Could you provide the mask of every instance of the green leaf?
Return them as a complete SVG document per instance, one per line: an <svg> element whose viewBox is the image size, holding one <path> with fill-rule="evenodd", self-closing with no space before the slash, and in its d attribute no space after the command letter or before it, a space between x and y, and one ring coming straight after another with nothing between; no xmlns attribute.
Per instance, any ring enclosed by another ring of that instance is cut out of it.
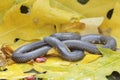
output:
<svg viewBox="0 0 120 80"><path fill-rule="evenodd" d="M113 51L108 49L99 48L100 52L101 51L103 55L104 56L100 58L93 62L87 64L77 63L72 63L71 65L67 66L61 66L63 65L58 66L52 65L54 66L48 66L48 67L46 66L42 67L44 66L40 66L40 68L46 68L44 69L48 72L45 74L38 74L37 76L41 78L44 78L56 80L62 80L60 79L67 80L89 80L87 79L92 80L107 80L106 76L111 74L113 71L117 71L120 72L119 65L120 67L120 53L118 52ZM66 69L63 71L61 71L61 69Z"/></svg>

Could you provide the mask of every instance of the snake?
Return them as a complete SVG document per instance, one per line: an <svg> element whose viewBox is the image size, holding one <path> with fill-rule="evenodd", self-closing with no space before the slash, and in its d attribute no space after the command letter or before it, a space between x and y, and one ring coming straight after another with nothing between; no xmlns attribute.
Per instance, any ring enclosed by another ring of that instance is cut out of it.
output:
<svg viewBox="0 0 120 80"><path fill-rule="evenodd" d="M20 63L24 63L41 56L45 56L49 50L53 47L57 49L60 53L62 58L68 61L78 61L84 58L85 54L84 55L84 51L86 51L93 54L101 54L101 52L100 52L95 44L102 44L102 46L100 47L107 48L108 48L115 51L116 49L116 41L113 37L101 35L102 34L92 34L80 36L80 34L74 33L56 33L54 34L53 34L44 38L43 40L27 44L20 47L13 52L12 58L15 62Z"/></svg>

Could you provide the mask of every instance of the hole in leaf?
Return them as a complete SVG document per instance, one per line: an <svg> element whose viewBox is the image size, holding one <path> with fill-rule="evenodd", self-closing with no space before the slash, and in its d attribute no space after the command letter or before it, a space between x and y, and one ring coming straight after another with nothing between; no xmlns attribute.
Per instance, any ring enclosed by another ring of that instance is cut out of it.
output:
<svg viewBox="0 0 120 80"><path fill-rule="evenodd" d="M29 8L26 6L22 5L20 8L20 12L24 14L28 13L29 12Z"/></svg>
<svg viewBox="0 0 120 80"><path fill-rule="evenodd" d="M120 73L116 71L114 71L109 75L105 77L109 80L120 80Z"/></svg>
<svg viewBox="0 0 120 80"><path fill-rule="evenodd" d="M20 39L19 38L15 38L14 41L15 42L19 41Z"/></svg>
<svg viewBox="0 0 120 80"><path fill-rule="evenodd" d="M89 0L77 0L80 4L85 5L87 3L88 3Z"/></svg>
<svg viewBox="0 0 120 80"><path fill-rule="evenodd" d="M107 13L107 15L106 15L108 19L111 19L114 9L110 9Z"/></svg>

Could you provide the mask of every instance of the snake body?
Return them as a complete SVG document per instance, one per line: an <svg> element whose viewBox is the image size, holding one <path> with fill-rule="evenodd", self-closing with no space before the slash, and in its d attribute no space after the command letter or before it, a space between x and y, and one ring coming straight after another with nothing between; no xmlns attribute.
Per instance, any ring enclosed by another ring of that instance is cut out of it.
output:
<svg viewBox="0 0 120 80"><path fill-rule="evenodd" d="M46 37L45 36L44 41L53 47L57 48L58 50L61 54L63 58L64 59L70 61L77 61L83 58L84 56L84 54L82 50L80 49L75 49L75 47L74 50L71 52L70 49L72 49L74 48L73 47L72 46L68 46L67 44L67 46L62 42L56 38L54 37ZM69 49L67 48L71 48Z"/></svg>
<svg viewBox="0 0 120 80"><path fill-rule="evenodd" d="M103 44L103 46L101 47L105 48L109 48L115 51L116 49L117 44L115 39L113 37L100 35L96 34L91 34L93 35L90 34L88 35L82 36L81 40L85 42L87 42L95 44Z"/></svg>
<svg viewBox="0 0 120 80"><path fill-rule="evenodd" d="M74 33L57 33L52 35L51 36L51 37L55 37L61 41L68 40L80 40L81 38L82 37L78 34Z"/></svg>
<svg viewBox="0 0 120 80"><path fill-rule="evenodd" d="M32 44L27 44L22 46L16 50L14 52L12 56L12 58L15 62L19 63L23 63L31 60L41 56L44 56L51 47L42 41L37 41L39 42L30 43Z"/></svg>
<svg viewBox="0 0 120 80"><path fill-rule="evenodd" d="M60 53L62 58L69 61L77 61L83 59L84 55L84 51L85 51L95 54L101 54L101 53L97 48L95 44L103 44L102 48L109 48L113 50L116 50L116 43L115 39L109 36L105 36L97 34L93 34L87 35L81 37L79 34L73 33L58 33L54 34L48 37L46 37L41 41L39 41L28 44L22 46L16 50L14 52L12 56L12 58L15 62L20 63L22 63L30 61L32 59L34 59L41 56L44 56L48 51L50 49L53 47L57 48Z"/></svg>

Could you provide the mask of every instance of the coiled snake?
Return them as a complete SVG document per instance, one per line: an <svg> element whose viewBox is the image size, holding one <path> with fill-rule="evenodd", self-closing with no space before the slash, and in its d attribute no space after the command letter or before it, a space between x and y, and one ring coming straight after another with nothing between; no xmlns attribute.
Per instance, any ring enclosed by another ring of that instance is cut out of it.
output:
<svg viewBox="0 0 120 80"><path fill-rule="evenodd" d="M116 50L116 41L113 37L101 35L99 34L94 34L86 35L81 37L79 34L75 33L57 33L55 34L54 34L48 37L46 37L41 41L39 41L28 44L22 46L16 50L14 52L12 56L12 58L15 62L20 63L28 62L29 61L38 57L46 55L46 54L48 51L49 50L53 47L57 48L57 49L60 53L62 58L69 61L77 61L83 59L84 55L85 57L84 51L86 51L93 54L101 54L99 50L97 48L95 44L104 44L100 47L107 48L109 48L113 50Z"/></svg>

